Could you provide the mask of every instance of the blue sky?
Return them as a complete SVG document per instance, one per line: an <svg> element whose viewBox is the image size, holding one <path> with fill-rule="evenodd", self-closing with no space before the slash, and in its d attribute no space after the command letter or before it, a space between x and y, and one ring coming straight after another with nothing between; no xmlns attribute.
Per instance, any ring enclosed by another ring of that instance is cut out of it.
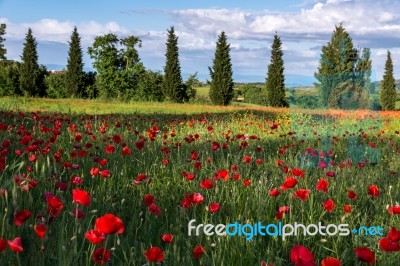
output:
<svg viewBox="0 0 400 266"><path fill-rule="evenodd" d="M281 37L284 51L286 82L288 85L313 83L313 73L317 70L321 47L328 42L335 25L342 22L353 38L356 47L368 47L372 48L373 68L372 79L381 79L387 50L392 52L396 76L400 78L400 65L396 68L400 52L400 13L400 1L344 0L304 0L256 1L220 0L214 1L154 0L150 1L104 0L58 1L30 0L0 0L0 22L7 23L6 47L8 51L8 58L19 60L27 28L31 27L38 42L39 59L41 64L65 66L67 58L68 42L72 29L76 25L81 36L84 52L91 44L95 36L113 32L120 36L135 35L142 39L144 45L139 51L142 60L146 67L161 71L165 63L165 50L166 30L174 24L179 39L180 59L184 77L197 71L201 80L208 79L208 67L212 61L217 35L224 30L231 45L231 54L235 81L264 81L267 67L269 62L271 41L276 30ZM91 61L86 54L84 60L87 68L91 68Z"/></svg>

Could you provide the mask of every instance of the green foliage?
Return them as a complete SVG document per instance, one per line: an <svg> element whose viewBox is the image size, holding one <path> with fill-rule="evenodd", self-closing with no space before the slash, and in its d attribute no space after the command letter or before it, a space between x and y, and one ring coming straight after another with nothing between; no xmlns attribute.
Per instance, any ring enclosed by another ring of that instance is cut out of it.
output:
<svg viewBox="0 0 400 266"><path fill-rule="evenodd" d="M141 101L150 101L155 102L155 101L159 102L164 100L164 95L162 91L162 87L163 77L160 72L156 72L149 70L143 68L140 74L136 92L132 98L132 100Z"/></svg>
<svg viewBox="0 0 400 266"><path fill-rule="evenodd" d="M46 69L42 66L41 68L38 62L37 43L35 39L32 34L32 30L29 28L26 36L21 59L22 59L22 62L20 70L20 79L19 77L20 84L20 88L24 96L37 96L42 97L45 95L46 89L44 85L44 78L46 74Z"/></svg>
<svg viewBox="0 0 400 266"><path fill-rule="evenodd" d="M180 64L179 60L178 39L176 35L173 26L168 31L168 35L166 45L166 54L165 52L166 59L166 63L164 69L164 73L163 84L162 86L164 95L171 101L180 103L184 102L188 100L187 89L186 85L182 81Z"/></svg>
<svg viewBox="0 0 400 266"><path fill-rule="evenodd" d="M196 73L189 76L185 83L186 87L186 93L188 100L192 100L196 98L197 91L196 88L197 86L201 85L201 83L197 78L197 71Z"/></svg>
<svg viewBox="0 0 400 266"><path fill-rule="evenodd" d="M6 60L6 55L7 51L4 45L5 38L3 37L6 33L6 24L2 24L4 23L0 24L0 61L2 60Z"/></svg>
<svg viewBox="0 0 400 266"><path fill-rule="evenodd" d="M65 77L64 86L65 90L66 90L64 94L70 97L79 97L83 96L84 84L84 76L83 65L84 67L82 56L82 51L79 34L78 34L76 26L72 33L70 43L68 55L68 60L65 75L62 75Z"/></svg>
<svg viewBox="0 0 400 266"><path fill-rule="evenodd" d="M227 37L224 31L218 36L218 40L216 44L216 48L212 67L209 67L210 74L211 78L209 96L213 104L218 105L223 105L225 106L230 104L232 100L234 95L233 86L233 74L231 61L230 56L230 44L227 43Z"/></svg>
<svg viewBox="0 0 400 266"><path fill-rule="evenodd" d="M268 101L269 105L275 107L287 107L289 106L288 102L286 98L285 88L284 65L282 47L282 43L279 37L275 33L271 54L271 61L268 67L266 85Z"/></svg>
<svg viewBox="0 0 400 266"><path fill-rule="evenodd" d="M370 106L368 93L361 85L357 83L348 82L344 82L339 84L333 89L328 101L328 107L336 109L348 109L352 110L361 109L369 109Z"/></svg>
<svg viewBox="0 0 400 266"><path fill-rule="evenodd" d="M93 66L97 69L96 85L100 98L110 98L127 99L129 95L133 95L138 81L138 72L141 68L136 65L141 64L136 50L136 46L141 46L141 42L139 38L133 36L129 36L123 39L119 39L115 34L110 33L103 36L96 37L92 46L88 48L88 52L91 58L94 59Z"/></svg>
<svg viewBox="0 0 400 266"><path fill-rule="evenodd" d="M393 62L391 58L391 54L389 50L387 53L387 59L385 65L385 70L382 83L381 85L380 94L380 103L383 111L384 110L395 110L396 98L396 83L393 72Z"/></svg>
<svg viewBox="0 0 400 266"><path fill-rule="evenodd" d="M364 48L361 53L354 48L352 39L349 34L344 28L342 24L336 26L330 41L326 45L322 47L322 51L319 68L314 77L319 81L316 85L317 89L318 87L322 107L328 107L329 97L338 97L330 94L339 84L349 82L357 84L357 86L353 86L353 88L358 88L360 87L368 91L370 90L371 61L370 56L370 51L368 48Z"/></svg>
<svg viewBox="0 0 400 266"><path fill-rule="evenodd" d="M83 79L84 83L84 87L85 89L83 95L84 98L91 98L89 99L97 98L98 96L98 90L96 86L96 72L90 71L88 72L84 72L84 77Z"/></svg>
<svg viewBox="0 0 400 266"><path fill-rule="evenodd" d="M234 92L235 98L242 97L244 98L244 102L254 104L261 105L265 106L268 105L268 99L267 95L263 89L262 87L249 84L247 85L243 85L238 88L240 89L235 89Z"/></svg>
<svg viewBox="0 0 400 266"><path fill-rule="evenodd" d="M70 97L67 90L65 89L67 80L66 78L67 72L64 72L60 73L52 73L45 78L45 82L47 87L47 96L51 98L66 98Z"/></svg>
<svg viewBox="0 0 400 266"><path fill-rule="evenodd" d="M0 96L13 96L20 95L21 93L19 89L19 79L20 63L16 61L12 61L2 60L4 61L0 61Z"/></svg>

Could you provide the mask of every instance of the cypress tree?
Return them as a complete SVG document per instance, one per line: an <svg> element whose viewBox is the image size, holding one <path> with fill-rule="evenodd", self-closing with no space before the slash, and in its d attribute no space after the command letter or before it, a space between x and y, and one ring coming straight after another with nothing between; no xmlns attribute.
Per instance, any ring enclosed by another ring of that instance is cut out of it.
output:
<svg viewBox="0 0 400 266"><path fill-rule="evenodd" d="M280 37L275 34L271 52L271 61L268 67L266 86L267 90L267 96L269 105L275 107L289 107L288 101L286 97L285 90L284 63L283 59L282 44Z"/></svg>
<svg viewBox="0 0 400 266"><path fill-rule="evenodd" d="M84 75L83 66L84 66L82 56L82 51L79 34L76 27L74 27L69 44L69 48L68 57L67 67L65 75L65 86L66 94L70 97L83 96Z"/></svg>
<svg viewBox="0 0 400 266"><path fill-rule="evenodd" d="M185 88L182 83L181 71L179 59L178 38L175 33L173 25L168 31L168 35L166 45L166 51L165 55L166 57L166 64L164 68L164 73L163 82L162 86L164 95L171 100L175 102L183 102L186 98L186 93Z"/></svg>
<svg viewBox="0 0 400 266"><path fill-rule="evenodd" d="M331 92L341 83L346 82L354 83L354 71L358 56L357 55L357 50L354 49L352 39L349 34L345 29L341 23L339 26L335 26L330 42L327 43L327 45L322 47L322 53L318 70L315 74L315 78L320 82L316 84L320 95L321 105L324 107L328 107L328 103Z"/></svg>
<svg viewBox="0 0 400 266"><path fill-rule="evenodd" d="M216 45L215 55L213 61L213 66L209 68L211 79L210 87L209 96L213 104L218 105L229 105L232 100L234 95L233 86L233 74L231 61L230 56L230 44L227 43L227 37L224 31L218 37Z"/></svg>
<svg viewBox="0 0 400 266"><path fill-rule="evenodd" d="M5 38L3 37L6 33L6 24L0 24L0 60L6 60L6 55L7 51L4 45Z"/></svg>
<svg viewBox="0 0 400 266"><path fill-rule="evenodd" d="M43 88L43 82L40 68L38 62L37 43L35 39L32 34L32 30L29 28L26 36L22 55L21 57L22 61L20 73L20 88L24 96L41 96L44 94L42 90Z"/></svg>
<svg viewBox="0 0 400 266"><path fill-rule="evenodd" d="M382 83L381 82L380 95L380 102L382 110L395 110L396 96L396 84L393 72L393 62L391 58L391 54L389 50L387 53L387 58L385 66L385 70Z"/></svg>

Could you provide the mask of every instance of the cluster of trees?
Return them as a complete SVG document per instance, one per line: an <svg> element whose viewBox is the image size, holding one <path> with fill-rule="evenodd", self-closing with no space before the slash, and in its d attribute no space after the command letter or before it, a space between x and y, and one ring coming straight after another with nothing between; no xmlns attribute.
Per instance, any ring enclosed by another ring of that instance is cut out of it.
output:
<svg viewBox="0 0 400 266"><path fill-rule="evenodd" d="M64 98L68 97L91 98L114 98L122 100L162 101L166 100L181 103L191 101L196 95L194 84L199 83L196 74L192 75L183 83L179 59L178 38L173 27L169 28L166 44L166 61L163 73L152 71L143 66L138 51L142 43L138 37L132 36L121 38L112 33L96 37L88 52L96 72L84 72L83 53L77 28L73 30L69 44L68 60L65 70L54 74L48 72L46 68L38 63L37 43L30 28L27 32L20 62L7 59L4 45L6 29L6 24L0 24L0 95L22 95L26 96ZM320 107L349 109L370 108L371 102L378 101L383 110L394 110L396 98L396 85L393 73L393 65L390 52L388 52L384 78L381 86L379 99L374 99L375 88L370 79L372 62L370 57L371 53L369 48L358 49L354 48L352 39L341 23L335 27L331 39L322 49L320 63L315 78L319 81L315 84L319 94L318 103ZM284 65L282 43L279 36L275 33L272 45L270 63L267 68L266 82L263 88L246 88L245 94L258 103L275 107L288 107L289 103L285 86ZM212 103L219 105L229 105L234 97L232 65L230 55L230 46L224 31L218 37L212 65L209 69L211 79L209 83L209 97Z"/></svg>

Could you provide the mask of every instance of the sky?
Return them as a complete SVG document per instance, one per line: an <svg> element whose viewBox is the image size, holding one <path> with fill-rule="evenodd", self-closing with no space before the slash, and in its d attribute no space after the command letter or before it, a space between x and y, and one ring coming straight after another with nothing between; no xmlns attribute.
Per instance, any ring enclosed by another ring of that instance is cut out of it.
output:
<svg viewBox="0 0 400 266"><path fill-rule="evenodd" d="M68 43L73 27L77 26L81 38L84 55L85 69L92 70L92 62L86 52L96 36L113 33L121 37L134 35L142 39L142 46L139 50L140 58L147 68L157 71L162 71L165 64L165 45L168 29L173 25L178 37L179 55L183 78L197 72L200 80L209 79L208 67L212 65L218 35L223 31L227 34L231 49L231 57L235 82L264 82L270 58L273 37L276 32L282 40L284 56L286 81L286 86L309 85L315 81L313 77L318 67L322 46L328 43L336 24L342 23L353 39L354 46L360 49L364 47L372 48L372 80L381 80L388 49L392 54L396 78L400 78L400 12L400 0L281 0L277 1L265 0L261 1L247 0L204 0L200 1L180 0L153 0L149 1L123 0L58 0L54 1L36 0L0 0L0 23L7 23L6 46L8 59L20 60L25 36L28 28L31 28L38 43L39 62L48 66L49 70L63 68L67 63Z"/></svg>

